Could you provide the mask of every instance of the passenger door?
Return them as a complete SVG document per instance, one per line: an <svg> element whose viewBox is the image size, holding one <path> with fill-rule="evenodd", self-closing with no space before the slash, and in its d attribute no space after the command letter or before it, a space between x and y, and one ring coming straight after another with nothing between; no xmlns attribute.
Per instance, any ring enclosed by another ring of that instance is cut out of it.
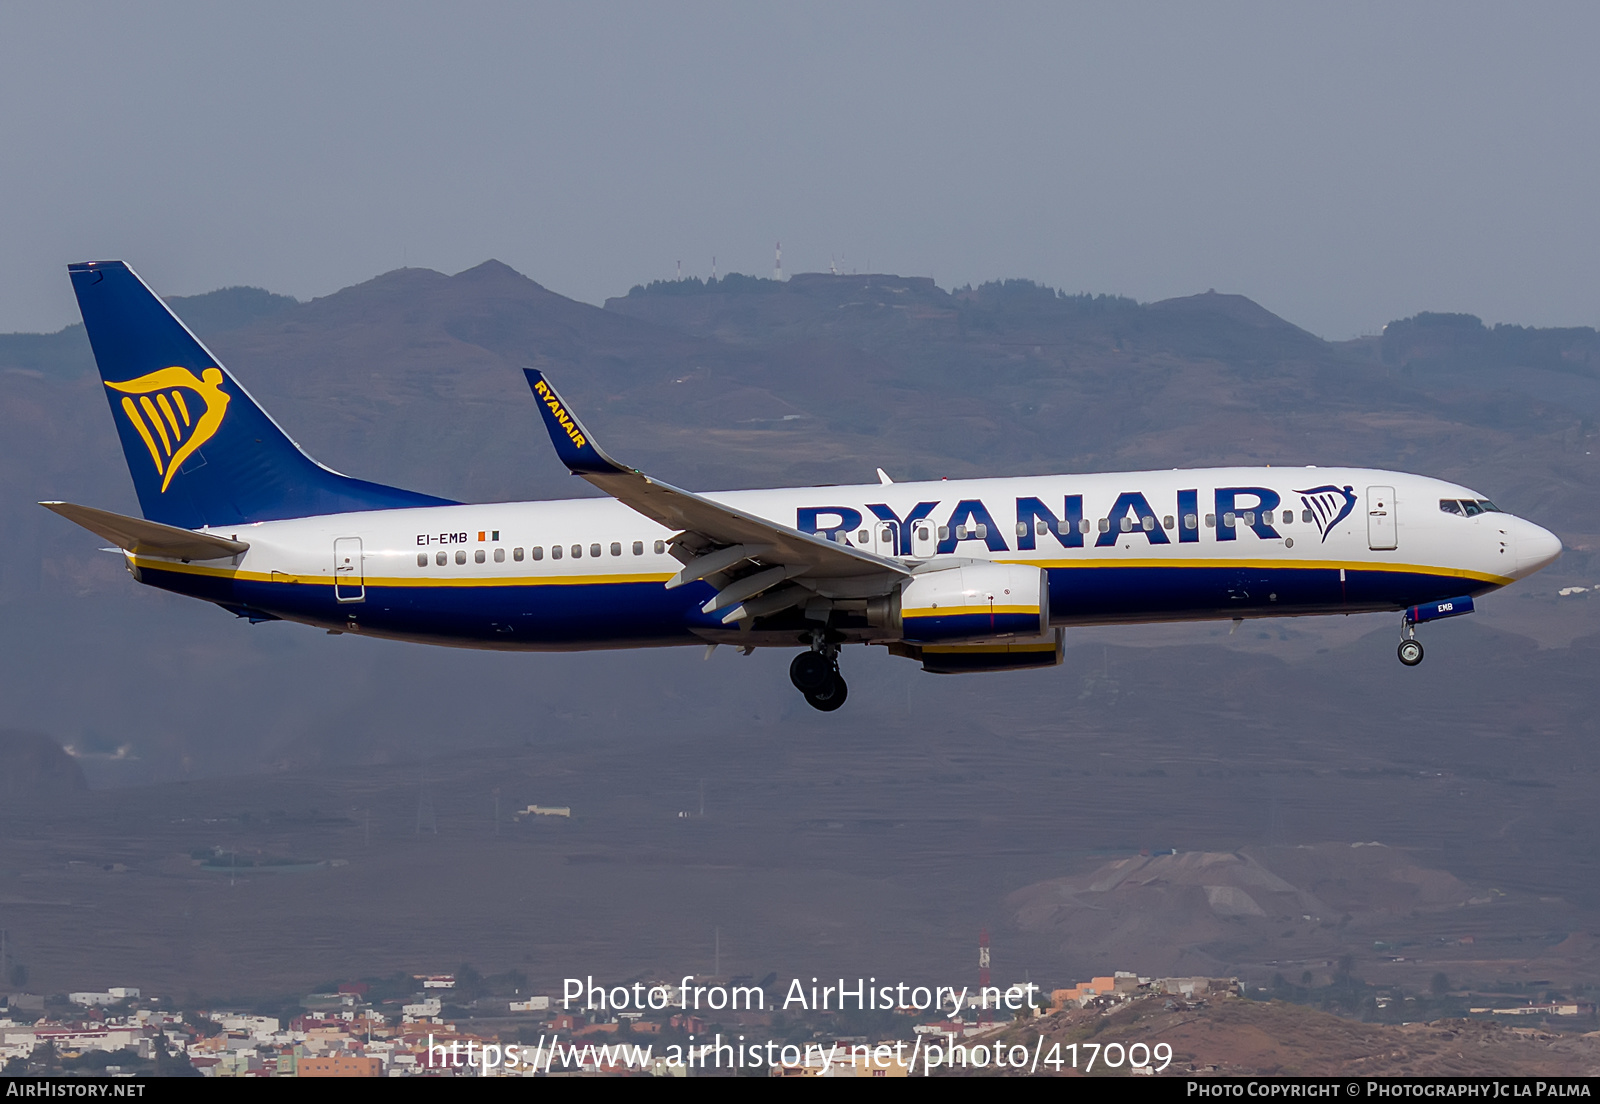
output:
<svg viewBox="0 0 1600 1104"><path fill-rule="evenodd" d="M1394 503L1394 487L1374 486L1367 488L1369 545L1370 550L1393 550L1397 548L1397 538L1396 513Z"/></svg>
<svg viewBox="0 0 1600 1104"><path fill-rule="evenodd" d="M336 601L340 603L358 603L364 601L364 579L362 544L361 538L339 538L335 540L334 557L334 580Z"/></svg>

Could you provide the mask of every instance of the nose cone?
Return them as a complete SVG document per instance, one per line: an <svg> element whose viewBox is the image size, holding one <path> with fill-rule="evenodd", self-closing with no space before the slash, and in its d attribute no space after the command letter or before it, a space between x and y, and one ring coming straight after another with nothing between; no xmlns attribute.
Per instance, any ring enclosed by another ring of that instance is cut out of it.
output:
<svg viewBox="0 0 1600 1104"><path fill-rule="evenodd" d="M1562 543L1555 534L1531 522L1517 518L1514 525L1516 570L1515 577L1520 578L1530 575L1552 563L1562 552Z"/></svg>

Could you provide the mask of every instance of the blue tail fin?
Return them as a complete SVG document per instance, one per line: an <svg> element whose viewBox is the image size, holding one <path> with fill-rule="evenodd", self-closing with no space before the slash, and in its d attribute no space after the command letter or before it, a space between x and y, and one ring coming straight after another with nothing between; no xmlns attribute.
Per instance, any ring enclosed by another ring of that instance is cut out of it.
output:
<svg viewBox="0 0 1600 1104"><path fill-rule="evenodd" d="M69 272L144 515L149 520L189 529L343 512L452 504L446 500L351 478L322 467L298 448L136 274L120 260L69 265Z"/></svg>

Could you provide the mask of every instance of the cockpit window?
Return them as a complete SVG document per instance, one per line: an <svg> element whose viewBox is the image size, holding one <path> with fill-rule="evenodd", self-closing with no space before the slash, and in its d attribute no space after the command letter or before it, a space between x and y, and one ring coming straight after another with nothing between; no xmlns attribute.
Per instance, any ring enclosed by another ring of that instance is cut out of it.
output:
<svg viewBox="0 0 1600 1104"><path fill-rule="evenodd" d="M1462 500L1440 499L1440 509L1444 513L1470 517L1478 515L1482 513L1501 512L1499 508L1489 500Z"/></svg>

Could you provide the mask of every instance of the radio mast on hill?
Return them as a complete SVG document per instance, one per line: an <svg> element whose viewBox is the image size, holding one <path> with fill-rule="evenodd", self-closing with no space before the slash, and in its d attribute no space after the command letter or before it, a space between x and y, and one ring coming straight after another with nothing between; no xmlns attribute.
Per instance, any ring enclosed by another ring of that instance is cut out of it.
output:
<svg viewBox="0 0 1600 1104"><path fill-rule="evenodd" d="M775 244L775 257L774 280L782 281L783 277L781 261L781 240Z"/></svg>
<svg viewBox="0 0 1600 1104"><path fill-rule="evenodd" d="M979 996L981 1001L979 1017L980 1021L984 1019L983 1010L987 1009L986 999L982 994L991 986L990 955L990 945L989 934L986 928L980 931L979 954Z"/></svg>

